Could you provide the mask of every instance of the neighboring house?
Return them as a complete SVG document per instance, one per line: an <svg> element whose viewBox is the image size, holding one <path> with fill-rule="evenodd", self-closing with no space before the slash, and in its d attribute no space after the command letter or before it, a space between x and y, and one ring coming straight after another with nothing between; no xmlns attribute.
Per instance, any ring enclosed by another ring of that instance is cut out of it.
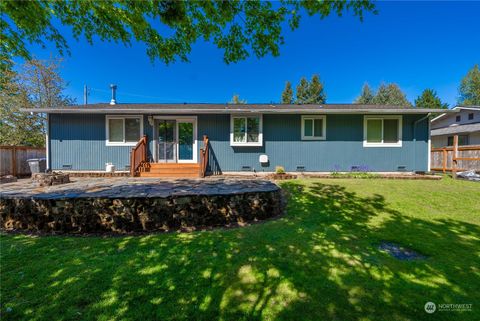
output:
<svg viewBox="0 0 480 321"><path fill-rule="evenodd" d="M458 135L458 145L480 145L480 106L468 107L463 107L459 106L452 109L458 113L444 113L431 120L431 132L432 146L436 148L448 146L453 146L453 139L454 135Z"/></svg>
<svg viewBox="0 0 480 321"><path fill-rule="evenodd" d="M130 151L143 135L147 136L147 158L150 165L159 165L153 163L199 164L203 134L209 137L209 150L208 167L212 173L238 172L242 171L273 172L276 166L283 166L288 172L322 172L358 170L380 172L407 171L429 171L429 115L437 110L375 105L341 104L308 105L259 104L231 105L233 104L91 104L91 105L36 109L35 112L48 113L48 167L52 170L105 171L105 163L113 163L117 170L127 170L130 165Z"/></svg>

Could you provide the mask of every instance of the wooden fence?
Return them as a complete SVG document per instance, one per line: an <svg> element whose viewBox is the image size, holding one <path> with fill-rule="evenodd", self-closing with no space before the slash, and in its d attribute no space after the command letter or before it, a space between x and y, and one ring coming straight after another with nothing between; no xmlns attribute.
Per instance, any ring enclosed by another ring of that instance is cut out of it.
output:
<svg viewBox="0 0 480 321"><path fill-rule="evenodd" d="M0 176L6 175L21 176L27 176L31 174L27 161L27 159L36 158L45 158L46 153L45 148L34 147L20 146L0 146Z"/></svg>
<svg viewBox="0 0 480 321"><path fill-rule="evenodd" d="M431 171L442 171L443 173L450 172L454 175L459 171L468 170L472 170L480 171L480 145L458 146L458 136L454 136L454 146L438 148L431 148Z"/></svg>

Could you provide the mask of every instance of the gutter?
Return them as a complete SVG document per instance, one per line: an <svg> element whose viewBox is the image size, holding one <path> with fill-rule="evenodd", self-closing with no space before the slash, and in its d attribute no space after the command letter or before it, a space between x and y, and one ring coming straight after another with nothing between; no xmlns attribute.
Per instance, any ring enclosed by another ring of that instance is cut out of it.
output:
<svg viewBox="0 0 480 321"><path fill-rule="evenodd" d="M21 108L21 112L46 113L65 114L69 113L74 114L143 114L168 114L172 115L191 114L250 114L305 114L372 114L417 114L432 113L436 110L430 109L417 109L413 108L409 109L327 109L317 108L313 109L305 108L286 108L282 109L268 108L254 108L250 109L246 108L217 108L207 109L185 108L118 108L113 107L109 108L35 108L34 110L27 108ZM444 113L455 113L458 111L449 110Z"/></svg>
<svg viewBox="0 0 480 321"><path fill-rule="evenodd" d="M431 115L431 113L428 113L427 115L415 121L413 125L413 133L414 151L414 162L413 171L416 172L416 151L417 147L416 142L416 126L421 122L426 119L428 119ZM430 164L428 164L427 168L431 167L430 166ZM430 153L430 150L428 150L428 153ZM429 134L430 136L430 131Z"/></svg>

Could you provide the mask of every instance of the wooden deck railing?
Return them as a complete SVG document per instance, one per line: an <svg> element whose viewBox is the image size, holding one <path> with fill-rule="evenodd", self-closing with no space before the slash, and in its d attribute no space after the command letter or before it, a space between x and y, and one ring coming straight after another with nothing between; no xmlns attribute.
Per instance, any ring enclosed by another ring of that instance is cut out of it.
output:
<svg viewBox="0 0 480 321"><path fill-rule="evenodd" d="M480 145L476 145L458 146L458 136L454 135L454 142L453 146L437 148L431 148L431 170L436 171L441 171L444 173L451 171L454 177L458 171L469 170L469 169L480 170Z"/></svg>
<svg viewBox="0 0 480 321"><path fill-rule="evenodd" d="M147 137L145 134L139 141L133 149L132 147L131 155L130 170L130 174L132 177L137 175L139 169L147 160Z"/></svg>
<svg viewBox="0 0 480 321"><path fill-rule="evenodd" d="M203 138L204 147L200 149L200 175L202 178L205 177L208 165L209 153L209 140L208 136L204 135Z"/></svg>

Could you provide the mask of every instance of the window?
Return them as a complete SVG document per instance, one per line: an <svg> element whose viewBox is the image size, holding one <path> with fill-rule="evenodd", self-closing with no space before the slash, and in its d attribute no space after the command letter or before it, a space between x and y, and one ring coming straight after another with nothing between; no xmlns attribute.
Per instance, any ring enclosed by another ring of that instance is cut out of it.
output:
<svg viewBox="0 0 480 321"><path fill-rule="evenodd" d="M364 147L402 147L402 116L364 116Z"/></svg>
<svg viewBox="0 0 480 321"><path fill-rule="evenodd" d="M468 145L469 138L468 135L458 135L458 144L459 146ZM447 145L449 146L453 146L454 136L448 136L447 141Z"/></svg>
<svg viewBox="0 0 480 321"><path fill-rule="evenodd" d="M462 116L458 115L456 117L456 122L460 122L461 121L461 117Z"/></svg>
<svg viewBox="0 0 480 321"><path fill-rule="evenodd" d="M262 133L262 115L256 115L252 116L250 115L246 116L240 115L232 115L231 118L230 146L262 146L263 142Z"/></svg>
<svg viewBox="0 0 480 321"><path fill-rule="evenodd" d="M473 120L474 118L474 113L469 113L468 116L468 120Z"/></svg>
<svg viewBox="0 0 480 321"><path fill-rule="evenodd" d="M139 141L143 131L142 120L142 116L106 116L106 145L113 146L134 146Z"/></svg>
<svg viewBox="0 0 480 321"><path fill-rule="evenodd" d="M325 116L302 116L301 132L301 136L302 140L325 140L326 134L326 121Z"/></svg>

